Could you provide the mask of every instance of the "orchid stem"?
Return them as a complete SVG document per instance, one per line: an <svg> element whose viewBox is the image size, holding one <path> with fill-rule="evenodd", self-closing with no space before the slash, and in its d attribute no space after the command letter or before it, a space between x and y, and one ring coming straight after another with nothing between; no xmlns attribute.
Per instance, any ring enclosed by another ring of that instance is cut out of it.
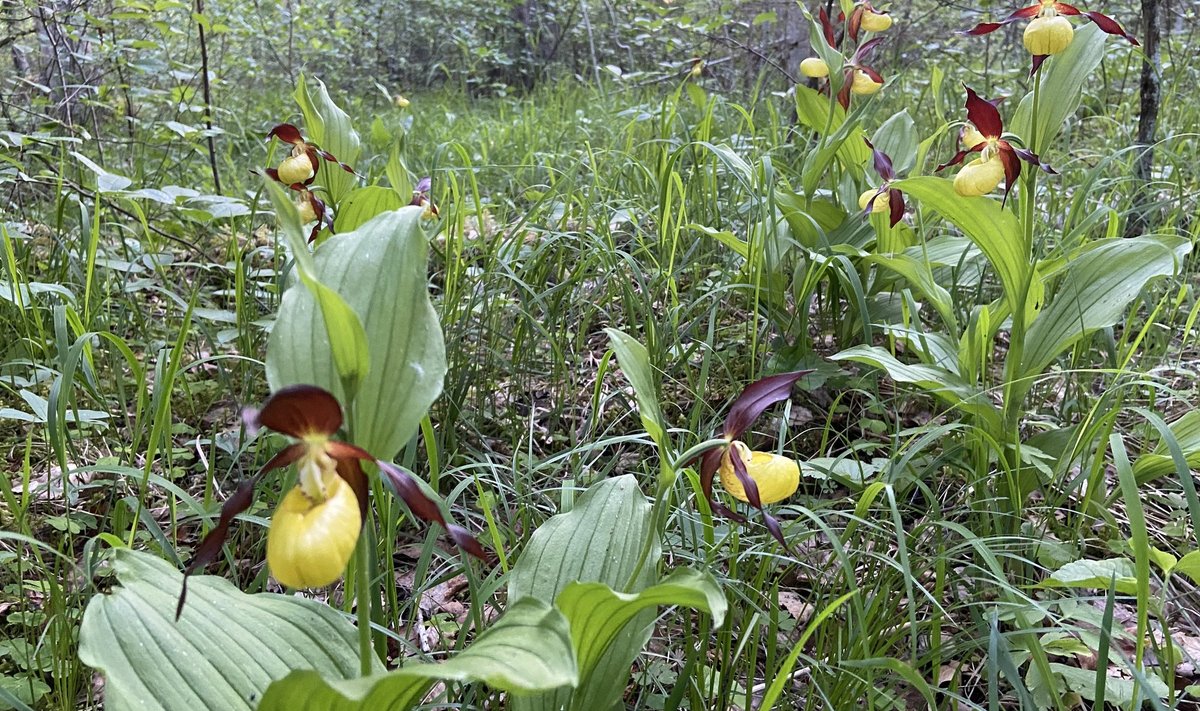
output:
<svg viewBox="0 0 1200 711"><path fill-rule="evenodd" d="M370 598L367 594L370 580L369 569L370 557L368 547L369 543L368 526L364 524L363 532L359 537L356 550L356 602L357 610L360 664L360 676L370 676L373 670L372 662L374 653L371 639Z"/></svg>

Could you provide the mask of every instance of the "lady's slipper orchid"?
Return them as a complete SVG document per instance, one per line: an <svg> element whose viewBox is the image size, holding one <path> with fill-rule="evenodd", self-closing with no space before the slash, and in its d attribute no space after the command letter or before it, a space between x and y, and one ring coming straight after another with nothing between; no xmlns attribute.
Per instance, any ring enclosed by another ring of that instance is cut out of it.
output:
<svg viewBox="0 0 1200 711"><path fill-rule="evenodd" d="M902 218L906 208L903 193L897 189L890 187L890 183L895 180L896 176L892 161L888 155L874 146L870 140L864 139L868 147L872 150L873 166L876 172L885 182L877 189L867 190L860 195L859 202L860 209L874 213L889 212L890 226L894 227Z"/></svg>
<svg viewBox="0 0 1200 711"><path fill-rule="evenodd" d="M307 186L315 180L321 159L335 164L351 174L356 173L350 166L340 162L335 156L311 143L305 141L298 128L291 124L279 124L271 129L266 138L277 138L292 146L289 156L283 159L277 167L266 171L273 179L290 186L298 183Z"/></svg>
<svg viewBox="0 0 1200 711"><path fill-rule="evenodd" d="M856 41L860 30L877 33L888 30L894 24L891 16L886 12L877 11L868 0L857 4L852 12L849 21L849 34Z"/></svg>
<svg viewBox="0 0 1200 711"><path fill-rule="evenodd" d="M852 94L863 96L877 93L882 87L885 81L884 77L865 63L874 49L883 42L883 38L874 38L859 45L852 56L843 66L843 83L837 97L839 103L844 109L848 108ZM837 50L846 35L857 41L859 26L853 19L857 15L852 15L852 20L847 31L839 34L823 7L819 13L823 36L830 48ZM828 77L829 69L828 64L818 58L811 58L801 63L801 73L812 78ZM822 83L821 90L826 91L829 83ZM844 21L844 14L838 13L839 22Z"/></svg>
<svg viewBox="0 0 1200 711"><path fill-rule="evenodd" d="M303 184L297 183L289 186L299 194L294 202L302 225L315 222L308 238L309 244L315 240L320 229L327 224L332 231L332 218L324 202L319 198Z"/></svg>
<svg viewBox="0 0 1200 711"><path fill-rule="evenodd" d="M965 33L971 35L984 35L1021 19L1032 19L1023 36L1023 42L1026 48L1033 56L1032 74L1036 72L1048 56L1063 51L1073 40L1073 28L1065 16L1083 16L1093 21L1105 33L1123 37L1136 47L1140 43L1113 19L1099 12L1084 12L1069 4L1052 0L1041 0L1034 4L1017 10L1001 21L980 23Z"/></svg>
<svg viewBox="0 0 1200 711"><path fill-rule="evenodd" d="M748 503L749 499L745 489L737 475L731 456L738 456L749 477L755 482L761 504L766 504L778 502L792 495L799 486L799 468L794 459L771 453L752 451L742 442L734 441L724 452L718 472L723 488L735 498Z"/></svg>
<svg viewBox="0 0 1200 711"><path fill-rule="evenodd" d="M764 503L772 503L790 496L797 489L799 474L798 466L793 470L788 463L795 467L795 462L769 453L753 452L738 439L767 408L788 398L793 384L810 371L797 371L767 377L749 385L730 407L723 428L725 445L706 451L701 460L701 488L713 511L739 522L746 519L714 500L712 491L714 479L719 472L722 483L732 496L753 506L761 512L766 526L776 540L786 549L787 545L778 522L762 509Z"/></svg>
<svg viewBox="0 0 1200 711"><path fill-rule="evenodd" d="M247 411L246 420L251 430L266 427L299 440L275 455L254 478L242 482L233 496L223 506L217 524L201 542L185 572L184 586L177 609L177 618L185 602L187 577L202 569L219 555L233 519L252 504L254 487L263 474L295 463L298 481L275 510L268 533L267 550L268 565L278 582L290 587L316 587L330 584L341 576L357 542L367 512L368 482L360 463L364 460L376 463L416 518L441 524L460 548L482 559L483 548L465 529L447 522L435 502L425 495L412 476L394 464L378 460L358 446L333 439L343 423L342 409L332 394L316 386L300 385L284 388L273 394L259 411Z"/></svg>
<svg viewBox="0 0 1200 711"><path fill-rule="evenodd" d="M980 152L980 157L964 167L954 184L957 192L965 196L979 196L992 192L999 184L1002 178L1005 182L1004 198L1006 199L1021 172L1021 160L1026 161L1052 174L1056 171L1044 163L1030 150L1014 146L1003 138L1003 124L997 105L998 101L992 102L982 99L971 88L963 85L967 92L966 108L971 127L961 134L965 148L959 150L950 161L937 167L937 172L949 166L960 164L971 152Z"/></svg>

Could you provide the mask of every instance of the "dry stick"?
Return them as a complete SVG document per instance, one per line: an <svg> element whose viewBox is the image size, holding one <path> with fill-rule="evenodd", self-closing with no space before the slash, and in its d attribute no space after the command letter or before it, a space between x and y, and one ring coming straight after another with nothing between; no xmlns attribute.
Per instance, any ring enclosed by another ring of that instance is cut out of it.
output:
<svg viewBox="0 0 1200 711"><path fill-rule="evenodd" d="M222 194L215 152L212 117L212 106L210 88L208 56L204 26L204 10L202 0L195 0L195 5L197 17L196 21L199 33L199 41L202 65L202 84L205 107L205 121L207 129L207 141L210 165L214 182L215 194Z"/></svg>

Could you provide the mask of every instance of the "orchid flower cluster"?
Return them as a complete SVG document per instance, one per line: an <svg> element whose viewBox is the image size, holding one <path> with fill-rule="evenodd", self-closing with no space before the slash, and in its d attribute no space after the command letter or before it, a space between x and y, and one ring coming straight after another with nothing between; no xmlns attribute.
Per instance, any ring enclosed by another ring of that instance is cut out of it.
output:
<svg viewBox="0 0 1200 711"><path fill-rule="evenodd" d="M838 52L846 37L857 44L863 32L880 33L892 27L892 19L888 13L875 10L871 3L864 1L856 5L848 20L842 12L838 14L839 27L835 27L824 7L819 12L823 38L830 49ZM852 95L867 96L877 93L883 86L885 79L880 73L866 63L874 49L883 42L883 38L875 37L858 45L848 61L844 61L842 87L836 96L842 108L848 108ZM811 57L801 61L800 70L805 77L824 80L821 86L824 91L829 91L829 65L820 57Z"/></svg>
<svg viewBox="0 0 1200 711"><path fill-rule="evenodd" d="M344 171L355 174L352 167L340 161L330 153L321 149L315 144L305 140L298 127L285 123L274 126L267 134L267 139L277 138L291 147L289 155L282 160L276 168L269 168L265 171L267 175L297 193L295 202L302 224L315 223L307 241L314 241L320 229L328 224L332 229L332 217L325 203L310 189L317 177L322 159L339 167Z"/></svg>

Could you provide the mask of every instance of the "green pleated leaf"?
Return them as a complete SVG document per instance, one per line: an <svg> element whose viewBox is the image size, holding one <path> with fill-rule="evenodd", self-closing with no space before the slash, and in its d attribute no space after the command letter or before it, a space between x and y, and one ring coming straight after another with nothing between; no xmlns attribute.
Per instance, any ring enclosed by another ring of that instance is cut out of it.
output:
<svg viewBox="0 0 1200 711"><path fill-rule="evenodd" d="M360 153L360 139L358 133L354 130L349 116L333 102L324 83L317 79L301 75L293 96L301 108L308 138L333 155L341 162L353 167ZM342 198L357 185L358 177L323 159L315 183L326 188L329 199L336 205L340 205ZM314 92L309 89L308 78L317 86Z"/></svg>
<svg viewBox="0 0 1200 711"><path fill-rule="evenodd" d="M395 190L379 186L370 186L351 190L340 203L333 227L337 233L353 231L381 213L396 210L408 204L409 200L402 200Z"/></svg>
<svg viewBox="0 0 1200 711"><path fill-rule="evenodd" d="M913 384L953 406L979 418L995 431L999 431L999 414L994 405L982 390L949 370L934 365L902 363L884 349L874 346L859 345L830 356L830 360L849 360L867 364L884 370L894 381Z"/></svg>
<svg viewBox="0 0 1200 711"><path fill-rule="evenodd" d="M901 276L932 305L942 319L950 333L957 334L959 329L954 311L954 302L949 292L936 281L928 263L905 253L900 253L889 256L883 255L869 255L867 259Z"/></svg>
<svg viewBox="0 0 1200 711"><path fill-rule="evenodd" d="M1177 265L1176 252L1154 238L1112 239L1089 250L1071 261L1050 303L1030 326L1026 339L1026 348L1021 366L1021 375L1027 376L1039 374L1055 359L1082 338L1098 329L1114 325L1123 318L1130 303L1151 279L1176 273Z"/></svg>
<svg viewBox="0 0 1200 711"><path fill-rule="evenodd" d="M419 704L434 681L479 682L513 695L577 684L578 676L567 621L559 611L536 599L527 598L511 605L501 618L460 653L443 663L409 663L393 671L356 679L326 678L314 670L296 671L269 687L257 711L371 711L377 709L403 710Z"/></svg>
<svg viewBox="0 0 1200 711"><path fill-rule="evenodd" d="M553 516L535 531L512 572L509 585L509 599L515 601L529 596L552 604L567 586L574 582L596 582L622 590L634 572L644 539L651 531L650 505L630 474L601 481L587 489L570 512ZM631 664L648 639L655 613L644 609L633 622L625 626L576 692L579 699L592 699L596 710L606 709L619 699L630 677ZM511 711L559 711L571 704L571 689L561 689L557 692L513 699L510 704ZM640 592L655 582L660 550L656 540L630 592Z"/></svg>
<svg viewBox="0 0 1200 711"><path fill-rule="evenodd" d="M1189 466L1193 468L1200 468L1200 410L1191 410L1169 425L1169 430L1174 437ZM1151 452L1141 456L1133 464L1133 472L1139 482L1145 482L1176 471L1176 465L1166 440L1160 440Z"/></svg>
<svg viewBox="0 0 1200 711"><path fill-rule="evenodd" d="M345 302L338 293L322 282L304 236L296 209L282 189L274 181L267 181L266 188L294 258L296 270L304 288L319 307L320 324L337 379L339 389L325 388L335 392L343 391L343 386L355 391L370 369L370 353L367 339L361 319Z"/></svg>
<svg viewBox="0 0 1200 711"><path fill-rule="evenodd" d="M646 610L655 610L660 606L678 605L705 612L712 616L714 628L719 628L723 622L727 605L724 595L712 575L689 569L677 569L661 582L638 593L622 594L601 583L570 583L559 596L556 604L569 621L572 641L581 676L580 692L575 695L571 708L582 711L592 708L594 699L581 692L591 687L591 678L599 663L615 639Z"/></svg>
<svg viewBox="0 0 1200 711"><path fill-rule="evenodd" d="M904 174L915 165L919 142L914 121L905 108L886 120L876 131L872 138L872 144L891 159L894 171L897 175Z"/></svg>
<svg viewBox="0 0 1200 711"><path fill-rule="evenodd" d="M371 358L371 367L358 384L353 404L354 442L381 459L391 459L414 434L424 413L440 393L446 369L444 340L438 320L428 295L426 272L428 241L422 228L421 207L407 207L375 217L355 231L335 235L318 249L314 259L316 278L340 296L361 321ZM293 287L285 293L268 345L266 371L272 391L293 384L317 385L331 391L343 403L348 402L335 366L334 348L325 332L315 298L306 290Z"/></svg>
<svg viewBox="0 0 1200 711"><path fill-rule="evenodd" d="M1042 86L1038 116L1038 132L1036 144L1029 147L1042 156L1061 131L1067 120L1078 107L1084 83L1092 76L1104 57L1105 34L1092 22L1077 26L1070 46L1064 51L1049 58L1039 71ZM1031 123L1033 91L1024 97L1006 128L1028 142L1032 140Z"/></svg>
<svg viewBox="0 0 1200 711"><path fill-rule="evenodd" d="M176 711L254 709L271 683L296 669L312 669L333 679L349 679L358 674L357 632L342 614L324 604L302 598L272 594L245 595L223 577L192 576L189 586L188 603L177 623L174 616L183 576L168 563L147 553L115 549L113 563L120 585L109 594L96 594L87 605L80 629L80 659L105 676L105 710L114 711L126 709Z"/></svg>
<svg viewBox="0 0 1200 711"><path fill-rule="evenodd" d="M633 387L642 425L657 445L663 449L669 445L665 440L666 424L659 405L657 382L646 348L638 341L624 332L614 328L606 328L605 330L622 371Z"/></svg>
<svg viewBox="0 0 1200 711"><path fill-rule="evenodd" d="M892 186L915 198L926 208L931 209L960 229L983 253L990 263L998 278L1010 303L1015 303L1015 296L1019 293L1024 275L1030 268L1021 247L1023 240L1019 224L1015 216L1002 208L999 201L985 197L966 197L958 195L954 190L952 181L940 177L926 176L896 181Z"/></svg>

